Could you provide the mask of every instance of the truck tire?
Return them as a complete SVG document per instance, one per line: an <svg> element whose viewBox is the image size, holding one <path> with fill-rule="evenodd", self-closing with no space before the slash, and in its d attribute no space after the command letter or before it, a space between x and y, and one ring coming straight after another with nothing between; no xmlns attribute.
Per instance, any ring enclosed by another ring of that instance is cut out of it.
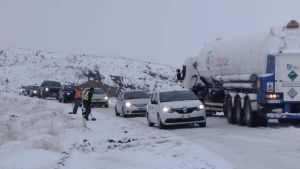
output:
<svg viewBox="0 0 300 169"><path fill-rule="evenodd" d="M250 99L246 98L248 99L245 99L244 104L244 109L246 124L249 127L255 127L256 125L255 120L256 120L254 112L252 112L251 102Z"/></svg>
<svg viewBox="0 0 300 169"><path fill-rule="evenodd" d="M236 97L234 103L234 114L236 123L240 125L244 125L244 120L243 122L244 116L243 118L243 113L241 105L241 99L238 97Z"/></svg>
<svg viewBox="0 0 300 169"><path fill-rule="evenodd" d="M226 100L226 106L225 104L226 108L227 116L227 120L229 124L235 124L235 119L233 111L231 97L228 97Z"/></svg>

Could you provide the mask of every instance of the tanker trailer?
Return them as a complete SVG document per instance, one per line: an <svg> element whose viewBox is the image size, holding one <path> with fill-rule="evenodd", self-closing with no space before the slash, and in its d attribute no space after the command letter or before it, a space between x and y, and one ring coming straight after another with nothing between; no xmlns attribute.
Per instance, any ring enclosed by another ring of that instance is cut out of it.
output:
<svg viewBox="0 0 300 169"><path fill-rule="evenodd" d="M293 20L283 27L279 28L272 28L268 31L226 41L219 40L210 45L204 45L204 46L197 57L188 58L185 63L185 78L181 80L184 88L188 88L193 90L200 100L204 102L207 111L223 111L229 123L250 126L267 125L268 119L278 119L279 122L300 122L300 33L298 21Z"/></svg>

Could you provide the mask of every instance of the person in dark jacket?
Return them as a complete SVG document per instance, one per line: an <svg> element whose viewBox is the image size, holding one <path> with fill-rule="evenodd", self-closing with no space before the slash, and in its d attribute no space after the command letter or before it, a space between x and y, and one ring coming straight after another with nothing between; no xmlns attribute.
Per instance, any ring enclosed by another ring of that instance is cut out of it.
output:
<svg viewBox="0 0 300 169"><path fill-rule="evenodd" d="M91 103L94 91L94 88L92 87L84 94L83 99L83 103L85 110L84 112L83 110L83 114L84 120L85 118L88 122L88 118L91 112Z"/></svg>

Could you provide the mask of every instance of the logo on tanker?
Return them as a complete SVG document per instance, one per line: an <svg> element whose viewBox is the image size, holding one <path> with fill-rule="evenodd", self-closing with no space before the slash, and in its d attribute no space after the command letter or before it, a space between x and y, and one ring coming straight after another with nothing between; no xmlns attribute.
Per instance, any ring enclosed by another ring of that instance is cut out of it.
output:
<svg viewBox="0 0 300 169"><path fill-rule="evenodd" d="M228 66L229 59L225 57L220 57L213 54L212 51L209 51L207 55L206 64L207 69L209 70L213 67L219 67L219 68L223 67Z"/></svg>

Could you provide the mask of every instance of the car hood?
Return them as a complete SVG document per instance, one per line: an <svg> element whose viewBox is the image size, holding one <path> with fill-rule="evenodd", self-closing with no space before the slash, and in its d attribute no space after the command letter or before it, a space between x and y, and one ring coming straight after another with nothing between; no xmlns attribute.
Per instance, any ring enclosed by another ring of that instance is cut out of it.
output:
<svg viewBox="0 0 300 169"><path fill-rule="evenodd" d="M176 108L180 108L187 107L187 108L191 107L195 107L200 105L202 103L198 100L187 100L185 101L181 101L165 102L161 103L161 107L167 107Z"/></svg>
<svg viewBox="0 0 300 169"><path fill-rule="evenodd" d="M132 104L145 104L145 105L151 100L148 98L146 99L136 99L124 100L125 104L126 102L130 102Z"/></svg>
<svg viewBox="0 0 300 169"><path fill-rule="evenodd" d="M92 100L93 99L105 99L103 98L107 95L103 94L93 94Z"/></svg>

